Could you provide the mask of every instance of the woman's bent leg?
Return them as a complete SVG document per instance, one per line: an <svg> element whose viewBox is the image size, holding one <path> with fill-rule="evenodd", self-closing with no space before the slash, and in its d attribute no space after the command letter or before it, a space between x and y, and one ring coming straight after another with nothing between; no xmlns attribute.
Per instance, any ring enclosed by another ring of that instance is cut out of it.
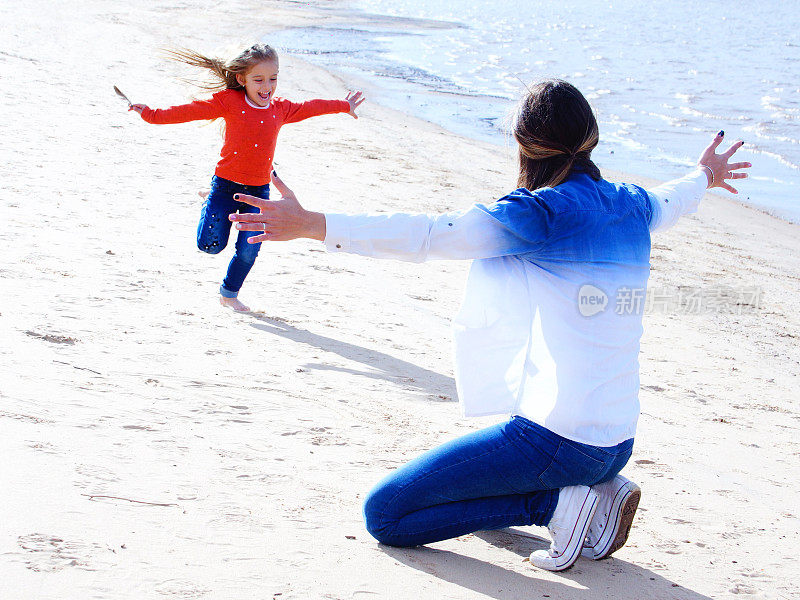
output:
<svg viewBox="0 0 800 600"><path fill-rule="evenodd" d="M520 450L520 431L514 420L466 435L425 453L384 478L367 497L364 508L367 529L378 540L389 545L414 546L450 538L483 529L495 529L515 525L544 524L548 522L557 502L558 491L543 489L538 476L541 469L531 468L530 456ZM537 462L546 468L555 449L541 448Z"/></svg>
<svg viewBox="0 0 800 600"><path fill-rule="evenodd" d="M424 454L384 478L368 495L364 508L367 529L378 540L389 545L412 546L443 540L479 530L528 525L548 525L558 500L559 488L575 485L593 485L604 475L615 457L593 452L596 448L569 441L521 417L514 417L510 421L472 433L447 443Z"/></svg>

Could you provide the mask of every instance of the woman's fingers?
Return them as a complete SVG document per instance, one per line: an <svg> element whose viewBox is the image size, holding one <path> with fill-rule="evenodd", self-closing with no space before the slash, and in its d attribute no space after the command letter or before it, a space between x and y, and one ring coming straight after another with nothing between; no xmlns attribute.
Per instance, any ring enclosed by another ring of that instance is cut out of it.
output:
<svg viewBox="0 0 800 600"><path fill-rule="evenodd" d="M727 160L738 150L744 145L744 141L738 141L732 145L728 150L721 155L723 157Z"/></svg>
<svg viewBox="0 0 800 600"><path fill-rule="evenodd" d="M233 196L235 200L242 202L261 209L267 209L269 205L269 201L264 199L249 195L245 194L238 193Z"/></svg>
<svg viewBox="0 0 800 600"><path fill-rule="evenodd" d="M259 198L243 194L234 194L235 199L252 205L260 209L258 213L233 213L228 216L229 220L236 223L236 230L262 232L257 236L249 239L250 243L269 240L276 241L283 241L306 237L313 239L325 240L325 218L323 214L304 210L294 197L274 201L269 201Z"/></svg>
<svg viewBox="0 0 800 600"><path fill-rule="evenodd" d="M263 213L233 213L229 215L229 221L250 223L254 222L259 223L264 223L268 216Z"/></svg>
<svg viewBox="0 0 800 600"><path fill-rule="evenodd" d="M265 222L237 222L236 229L242 231L257 231L264 232L267 225Z"/></svg>
<svg viewBox="0 0 800 600"><path fill-rule="evenodd" d="M708 158L715 155L716 150L723 140L724 131L720 131L716 135L711 142L704 150L701 155L701 162L705 161Z"/></svg>
<svg viewBox="0 0 800 600"><path fill-rule="evenodd" d="M248 238L247 242L252 244L270 241L286 241L296 239L279 228L278 229L266 231L258 235L254 235Z"/></svg>
<svg viewBox="0 0 800 600"><path fill-rule="evenodd" d="M252 236L247 239L247 243L254 244L269 241L271 238L269 234L263 232L263 234Z"/></svg>
<svg viewBox="0 0 800 600"><path fill-rule="evenodd" d="M730 192L734 194L738 194L737 190L727 183L724 181L717 186L715 186L725 189Z"/></svg>
<svg viewBox="0 0 800 600"><path fill-rule="evenodd" d="M719 187L725 189L734 194L739 193L736 189L729 185L725 180L742 179L748 176L746 173L734 173L734 171L750 168L752 165L748 162L728 163L730 157L744 145L744 141L738 141L733 144L724 152L718 154L716 151L723 139L724 135L724 131L720 131L715 137L709 145L703 152L698 163L700 166L708 168L712 174L711 183L710 187Z"/></svg>
<svg viewBox="0 0 800 600"><path fill-rule="evenodd" d="M273 172L272 177L272 182L283 198L296 198L296 196L292 190L278 177L277 173Z"/></svg>
<svg viewBox="0 0 800 600"><path fill-rule="evenodd" d="M712 150L710 151L715 151L718 146L720 145L723 140L724 136L724 131L722 130L717 133L717 134L712 141L706 150L707 151Z"/></svg>

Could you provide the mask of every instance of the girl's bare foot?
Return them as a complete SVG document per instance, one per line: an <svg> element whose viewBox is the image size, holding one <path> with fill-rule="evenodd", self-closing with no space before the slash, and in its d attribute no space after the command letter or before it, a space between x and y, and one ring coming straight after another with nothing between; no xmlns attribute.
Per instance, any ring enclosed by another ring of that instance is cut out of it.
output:
<svg viewBox="0 0 800 600"><path fill-rule="evenodd" d="M240 302L237 298L229 298L220 296L220 304L225 307L231 308L233 310L237 312L248 312L250 311L249 307Z"/></svg>

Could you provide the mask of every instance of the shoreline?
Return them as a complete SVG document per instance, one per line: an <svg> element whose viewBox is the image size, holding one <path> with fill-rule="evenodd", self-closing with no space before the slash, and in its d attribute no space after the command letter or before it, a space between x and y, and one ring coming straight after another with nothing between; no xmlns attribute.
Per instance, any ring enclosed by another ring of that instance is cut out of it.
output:
<svg viewBox="0 0 800 600"><path fill-rule="evenodd" d="M344 49L333 49L324 46L322 51L315 50L300 38L280 35L295 28L291 27L276 31L278 48L287 42L292 48L289 54L326 69L334 71L344 78L354 78L370 87L372 92L378 92L376 101L407 114L414 114L412 107L418 102L425 106L431 116L422 118L439 125L456 135L477 141L487 142L501 148L505 145L499 138L502 128L495 124L507 118L507 112L498 117L487 116L491 111L481 116L481 110L474 105L475 101L485 102L494 97L486 92L470 93L466 90L446 89L436 82L448 81L437 72L421 70L421 75L416 74L416 68L402 62L373 62L365 59L353 60L360 52L352 46L353 41L346 36L342 42ZM332 21L315 25L310 29L325 31L332 35L336 32L358 34L366 38L377 35L376 29L386 28L386 35L400 35L401 30L412 36L421 31L469 26L450 21L385 15L358 8L351 3L341 1L333 7L309 6L308 11L322 12L327 16L334 15ZM736 198L737 202L786 222L800 225L800 213L794 215L786 205L769 207L753 203L750 198L769 194L766 190L775 182L761 184L759 194L759 181L749 180ZM609 158L603 151L614 147L613 143L603 142L603 133L607 125L601 124L601 141L595 153L601 163L609 162ZM419 76L428 81L404 86L393 82L404 78L396 74L408 69L411 80ZM450 111L448 97L454 102L465 101L459 107L460 116L444 116ZM673 170L669 176L662 173L651 178L665 180L681 177L681 170ZM612 166L602 170L611 173L624 172L611 160ZM386 68L380 77L369 71L369 66ZM330 54L350 57L342 60L322 59ZM477 126L479 122L492 123L484 132ZM515 101L506 96L496 96L510 102L509 111ZM759 158L754 156L748 159L758 166ZM275 36L267 41L275 43ZM705 139L696 137L704 144ZM402 102L400 96L408 97Z"/></svg>
<svg viewBox="0 0 800 600"><path fill-rule="evenodd" d="M796 226L711 194L696 213L653 240L651 287L667 291L761 288L759 306L722 305L711 312L648 311L641 352L641 415L634 456L624 472L642 487L642 499L629 542L607 562L580 561L564 574L535 570L524 560L532 550L548 546L538 528L476 533L414 550L380 547L363 528L360 502L377 479L426 449L495 421L459 418L450 353L450 319L461 299L467 264L441 261L419 265L327 254L317 242L266 243L241 295L254 312L240 315L219 308L215 294L232 250L210 257L193 248L200 202L195 192L209 182L221 143L216 125L153 126L140 121L112 92L115 83L134 101L162 107L184 101L188 89L177 81L187 71L158 57L157 48L175 44L206 51L262 35L267 24L308 23L315 17L286 2L241 0L223 5L197 0L167 7L148 0L121 11L109 0L66 6L41 2L0 7L0 16L16 24L8 51L0 54L1 98L10 146L0 150L9 168L0 202L5 259L0 267L0 385L5 519L0 527L0 596L20 600L200 598L441 598L513 600L523 597L705 600L728 597L787 599L794 593L795 540L799 532L792 501L800 492L800 414L796 405L800 356L796 292L800 274ZM511 191L515 177L514 152L463 137L367 100L358 120L335 114L288 126L279 135L277 160L281 175L308 209L324 211L443 211L497 198ZM345 97L346 79L287 55L278 94L293 99Z"/></svg>

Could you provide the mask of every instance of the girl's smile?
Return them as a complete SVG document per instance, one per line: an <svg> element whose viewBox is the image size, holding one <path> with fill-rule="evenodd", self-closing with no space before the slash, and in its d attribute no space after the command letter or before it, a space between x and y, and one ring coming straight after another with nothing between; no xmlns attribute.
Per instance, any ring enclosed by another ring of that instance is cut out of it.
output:
<svg viewBox="0 0 800 600"><path fill-rule="evenodd" d="M238 82L244 86L246 94L249 100L258 106L265 107L269 105L274 95L277 86L278 74L278 65L277 61L267 60L256 64L247 71L244 75L238 74L236 76Z"/></svg>

